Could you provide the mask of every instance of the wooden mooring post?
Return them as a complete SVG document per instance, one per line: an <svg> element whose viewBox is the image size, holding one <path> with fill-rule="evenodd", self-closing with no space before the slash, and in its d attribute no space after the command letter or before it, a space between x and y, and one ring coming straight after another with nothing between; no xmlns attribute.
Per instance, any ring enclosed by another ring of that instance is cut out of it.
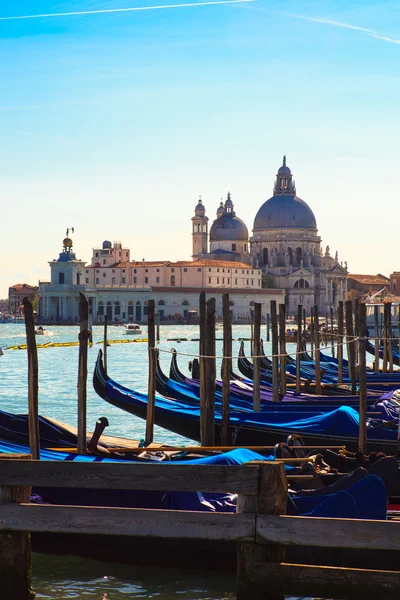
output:
<svg viewBox="0 0 400 600"><path fill-rule="evenodd" d="M388 339L389 335L388 326L388 303L384 303L383 324L383 368L382 366L383 373L386 373L388 369Z"/></svg>
<svg viewBox="0 0 400 600"><path fill-rule="evenodd" d="M78 436L77 447L80 454L86 454L87 448L87 376L88 370L87 366L88 362L88 343L90 334L88 327L88 301L85 295L79 291L79 314L80 322L79 345L78 387Z"/></svg>
<svg viewBox="0 0 400 600"><path fill-rule="evenodd" d="M392 341L393 337L392 328L392 304L389 302L385 304L385 309L388 305L387 312L387 328L388 332L387 347L388 356L389 372L393 374L393 345Z"/></svg>
<svg viewBox="0 0 400 600"><path fill-rule="evenodd" d="M28 369L28 423L30 451L33 458L40 459L40 440L38 410L38 360L34 321L33 306L26 296L23 300L25 324L27 341Z"/></svg>
<svg viewBox="0 0 400 600"><path fill-rule="evenodd" d="M253 350L254 354L253 355L253 409L256 413L260 411L260 357L261 345L260 341L261 327L261 303L255 303L254 308L254 324L253 333L254 337Z"/></svg>
<svg viewBox="0 0 400 600"><path fill-rule="evenodd" d="M200 441L202 446L206 446L206 410L207 406L206 399L206 362L205 355L206 353L205 348L206 326L206 295L204 291L202 291L199 296L199 353L200 395Z"/></svg>
<svg viewBox="0 0 400 600"><path fill-rule="evenodd" d="M145 439L146 445L153 443L154 431L155 407L156 375L156 363L157 359L156 352L155 319L155 302L153 298L148 301L148 320L147 324L148 330L148 350L149 364L148 387L148 397L146 419L146 428Z"/></svg>
<svg viewBox="0 0 400 600"><path fill-rule="evenodd" d="M379 373L380 362L379 351L379 342L380 338L379 325L379 306L375 305L374 308L374 337L375 339L374 344L375 348L374 371L375 373Z"/></svg>
<svg viewBox="0 0 400 600"><path fill-rule="evenodd" d="M315 384L316 394L321 394L321 379L320 356L320 335L319 318L318 307L316 304L314 307L314 321L315 343Z"/></svg>
<svg viewBox="0 0 400 600"><path fill-rule="evenodd" d="M225 292L222 297L223 309L223 351L222 374L222 419L221 442L222 445L227 445L231 444L230 425L230 380L232 368L232 331L229 294Z"/></svg>
<svg viewBox="0 0 400 600"><path fill-rule="evenodd" d="M344 327L344 306L343 301L339 301L338 306L338 339L337 348L338 370L338 383L341 384L343 383L343 361Z"/></svg>
<svg viewBox="0 0 400 600"><path fill-rule="evenodd" d="M310 343L311 349L310 347L311 356L314 360L314 344L315 340L314 339L315 335L314 322L314 309L315 308L311 307L310 312Z"/></svg>
<svg viewBox="0 0 400 600"><path fill-rule="evenodd" d="M206 304L206 334L205 338L206 370L205 385L206 389L205 424L205 445L212 446L215 444L215 419L214 415L215 405L216 373L216 362L215 323L215 316L216 302L215 298L210 298Z"/></svg>
<svg viewBox="0 0 400 600"><path fill-rule="evenodd" d="M108 339L107 341L108 316L104 314L104 326L103 347L103 362L106 375L107 373L107 355Z"/></svg>
<svg viewBox="0 0 400 600"><path fill-rule="evenodd" d="M351 393L355 396L357 391L356 380L356 373L355 350L355 345L353 329L352 300L346 300L346 315L345 313L346 320L346 340L347 344L348 364L349 372L351 383Z"/></svg>
<svg viewBox="0 0 400 600"><path fill-rule="evenodd" d="M297 320L297 335L296 358L296 392L299 393L301 392L301 379L300 375L301 363L302 341L302 305L298 305Z"/></svg>
<svg viewBox="0 0 400 600"><path fill-rule="evenodd" d="M359 354L359 439L358 450L364 455L366 452L366 431L367 409L367 388L366 365L366 305L363 303L358 306L359 318L359 340L358 344Z"/></svg>
<svg viewBox="0 0 400 600"><path fill-rule="evenodd" d="M274 402L280 402L279 385L279 368L278 345L278 329L277 322L276 301L271 299L270 303L271 323L272 345L272 380L273 396L272 398Z"/></svg>
<svg viewBox="0 0 400 600"><path fill-rule="evenodd" d="M353 302L353 306L354 328L354 332L355 338L358 338L360 334L359 333L360 329L359 320L359 304L360 304L358 299L354 299ZM358 368L357 368L359 360L358 348L358 344L356 341L354 345L355 350L355 354L356 372L358 371Z"/></svg>
<svg viewBox="0 0 400 600"><path fill-rule="evenodd" d="M270 315L268 312L266 315L266 341L269 342L270 340ZM399 336L400 338L400 333Z"/></svg>
<svg viewBox="0 0 400 600"><path fill-rule="evenodd" d="M330 323L331 335L330 340L331 350L331 354L333 358L335 357L334 338L334 312L333 307L330 307Z"/></svg>
<svg viewBox="0 0 400 600"><path fill-rule="evenodd" d="M280 393L283 397L286 393L286 338L285 340L286 332L286 317L285 304L279 304L279 352L280 356L279 360L280 376Z"/></svg>
<svg viewBox="0 0 400 600"><path fill-rule="evenodd" d="M279 592L269 592L268 587L268 580L261 573L265 573L266 565L272 571L277 570L285 555L285 547L278 544L259 543L255 542L238 542L237 559L237 600L284 600L284 594ZM258 495L249 495L239 494L237 500L237 513L256 513L260 515L286 515L287 495L287 483L285 474L284 465L266 461L259 463L260 467L260 481ZM249 467L254 463L248 463Z"/></svg>

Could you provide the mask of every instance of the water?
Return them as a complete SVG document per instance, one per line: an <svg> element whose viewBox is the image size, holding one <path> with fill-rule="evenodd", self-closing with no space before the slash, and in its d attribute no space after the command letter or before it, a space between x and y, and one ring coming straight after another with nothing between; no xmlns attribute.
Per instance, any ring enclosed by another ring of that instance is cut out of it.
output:
<svg viewBox="0 0 400 600"><path fill-rule="evenodd" d="M222 600L235 597L235 580L233 575L178 569L158 569L118 565L71 557L33 554L33 586L39 599L66 599L125 600L129 598L158 598L162 600ZM71 347L39 349L39 413L76 426L77 422L77 391L78 347ZM106 403L95 393L91 384L91 377L103 333L103 327L95 326L93 330L93 347L89 349L88 366L88 397L87 401L88 429L92 429L99 416L107 416L110 424L107 433L135 439L144 438L145 422ZM4 356L0 356L0 406L2 410L18 413L27 413L27 350L5 350ZM147 343L112 344L108 349L108 372L113 379L127 386L145 392L147 387ZM174 348L191 356L179 356L179 365L182 371L188 373L188 361L198 354L198 342L166 342L167 338L199 338L198 326L162 326L160 348L169 351ZM25 343L25 324L0 324L0 344L4 347ZM48 326L51 335L37 337L37 343L77 341L79 328L75 326L64 327ZM190 440L155 427L155 441L183 445ZM233 326L233 338L250 337L250 325ZM108 339L121 339L125 337L121 327L108 327ZM171 355L167 352L160 352L160 358L163 369L168 373ZM239 351L239 341L233 341L233 356ZM217 354L222 355L222 341L216 341ZM248 341L246 351L250 354ZM221 361L217 359L217 370ZM222 338L222 331L216 334Z"/></svg>

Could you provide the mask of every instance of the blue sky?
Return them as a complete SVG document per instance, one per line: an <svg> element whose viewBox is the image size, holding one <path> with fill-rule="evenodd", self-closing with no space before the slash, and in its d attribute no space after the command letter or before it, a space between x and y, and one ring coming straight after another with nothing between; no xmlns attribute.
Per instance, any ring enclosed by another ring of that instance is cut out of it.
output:
<svg viewBox="0 0 400 600"><path fill-rule="evenodd" d="M90 261L91 249L106 239L122 241L135 259L189 259L191 252L191 218L200 193L210 218L214 217L220 199L230 190L236 211L251 231L256 211L271 195L275 174L285 153L296 180L298 194L313 208L322 240L356 273L389 273L400 268L397 250L400 194L397 177L400 156L398 104L400 89L400 3L356 0L281 1L265 0L242 3L15 19L9 17L158 6L163 2L123 0L97 1L3 0L0 5L0 132L0 194L3 217L0 242L1 278L0 297L6 297L8 285L49 279L48 261L58 256L66 227L75 226L74 244L78 258Z"/></svg>

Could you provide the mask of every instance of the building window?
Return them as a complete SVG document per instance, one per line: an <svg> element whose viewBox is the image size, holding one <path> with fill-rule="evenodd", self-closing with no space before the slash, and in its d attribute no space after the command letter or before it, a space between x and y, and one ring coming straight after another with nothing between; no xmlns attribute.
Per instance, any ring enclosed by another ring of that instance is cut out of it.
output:
<svg viewBox="0 0 400 600"><path fill-rule="evenodd" d="M122 284L125 284L126 282L126 278L124 277L122 277Z"/></svg>
<svg viewBox="0 0 400 600"><path fill-rule="evenodd" d="M58 283L60 284L64 284L65 282L65 273L61 272L59 272Z"/></svg>
<svg viewBox="0 0 400 600"><path fill-rule="evenodd" d="M197 270L199 272L201 272L201 267L198 267Z"/></svg>
<svg viewBox="0 0 400 600"><path fill-rule="evenodd" d="M244 252L247 252L247 244L245 244L244 247Z"/></svg>
<svg viewBox="0 0 400 600"><path fill-rule="evenodd" d="M182 303L183 306L188 306L189 304L190 303L186 300L185 299Z"/></svg>
<svg viewBox="0 0 400 600"><path fill-rule="evenodd" d="M209 272L211 272L211 268L209 268Z"/></svg>
<svg viewBox="0 0 400 600"><path fill-rule="evenodd" d="M158 269L157 267L156 272L159 272L159 268Z"/></svg>
<svg viewBox="0 0 400 600"><path fill-rule="evenodd" d="M244 270L242 270L242 274L244 274Z"/></svg>
<svg viewBox="0 0 400 600"><path fill-rule="evenodd" d="M106 274L104 271L103 273L103 278L107 277L106 276Z"/></svg>
<svg viewBox="0 0 400 600"><path fill-rule="evenodd" d="M146 274L148 271L147 267L145 270Z"/></svg>
<svg viewBox="0 0 400 600"><path fill-rule="evenodd" d="M114 277L112 277L112 284L115 284L116 282L116 278Z"/></svg>
<svg viewBox="0 0 400 600"><path fill-rule="evenodd" d="M99 278L96 278L96 284L99 284Z"/></svg>
<svg viewBox="0 0 400 600"><path fill-rule="evenodd" d="M217 284L219 284L219 278L217 278Z"/></svg>
<svg viewBox="0 0 400 600"><path fill-rule="evenodd" d="M156 277L156 283L160 283L160 277L158 277L160 276Z"/></svg>
<svg viewBox="0 0 400 600"><path fill-rule="evenodd" d="M232 251L235 252L236 250L236 244L232 244Z"/></svg>
<svg viewBox="0 0 400 600"><path fill-rule="evenodd" d="M175 272L175 268L171 268L171 272Z"/></svg>
<svg viewBox="0 0 400 600"><path fill-rule="evenodd" d="M86 278L85 281L86 284L90 283L89 282L89 278Z"/></svg>
<svg viewBox="0 0 400 600"><path fill-rule="evenodd" d="M115 316L120 316L121 312L120 305L119 301L116 301L115 304L114 312Z"/></svg>
<svg viewBox="0 0 400 600"><path fill-rule="evenodd" d="M246 283L247 287L249 285L249 281L247 278Z"/></svg>
<svg viewBox="0 0 400 600"><path fill-rule="evenodd" d="M237 285L237 281L238 281L236 277L235 279L235 285Z"/></svg>
<svg viewBox="0 0 400 600"><path fill-rule="evenodd" d="M160 300L158 303L159 306L164 306L165 304L164 300Z"/></svg>
<svg viewBox="0 0 400 600"><path fill-rule="evenodd" d="M251 285L254 285L254 281L253 278L251 281Z"/></svg>
<svg viewBox="0 0 400 600"><path fill-rule="evenodd" d="M226 283L225 282L225 280L223 277L222 279L222 284Z"/></svg>
<svg viewBox="0 0 400 600"><path fill-rule="evenodd" d="M230 279L228 277L227 283L230 284Z"/></svg>
<svg viewBox="0 0 400 600"><path fill-rule="evenodd" d="M134 271L135 275L137 273L137 269L135 267Z"/></svg>
<svg viewBox="0 0 400 600"><path fill-rule="evenodd" d="M87 275L89 272L89 270L86 270Z"/></svg>
<svg viewBox="0 0 400 600"><path fill-rule="evenodd" d="M211 277L209 277L209 282L211 285Z"/></svg>
<svg viewBox="0 0 400 600"><path fill-rule="evenodd" d="M95 254L96 259L98 257L99 255L99 254L97 251Z"/></svg>
<svg viewBox="0 0 400 600"><path fill-rule="evenodd" d="M136 284L137 282L137 277L134 277L133 279L133 283Z"/></svg>
<svg viewBox="0 0 400 600"><path fill-rule="evenodd" d="M170 284L173 288L175 285L175 277L173 274L170 279Z"/></svg>
<svg viewBox="0 0 400 600"><path fill-rule="evenodd" d="M106 259L103 259L103 264L106 264Z"/></svg>
<svg viewBox="0 0 400 600"><path fill-rule="evenodd" d="M99 316L103 316L104 314L104 308L103 303L101 300L98 304L98 309L97 311Z"/></svg>
<svg viewBox="0 0 400 600"><path fill-rule="evenodd" d="M115 273L115 269L112 269L112 273Z"/></svg>
<svg viewBox="0 0 400 600"><path fill-rule="evenodd" d="M145 277L145 282L147 285L148 281L148 277Z"/></svg>
<svg viewBox="0 0 400 600"><path fill-rule="evenodd" d="M251 274L254 274L252 269Z"/></svg>
<svg viewBox="0 0 400 600"><path fill-rule="evenodd" d="M96 273L99 273L99 270L96 270Z"/></svg>
<svg viewBox="0 0 400 600"><path fill-rule="evenodd" d="M186 272L189 270L186 268L183 269L185 273Z"/></svg>
<svg viewBox="0 0 400 600"><path fill-rule="evenodd" d="M124 270L123 268L122 273L125 273L125 269Z"/></svg>

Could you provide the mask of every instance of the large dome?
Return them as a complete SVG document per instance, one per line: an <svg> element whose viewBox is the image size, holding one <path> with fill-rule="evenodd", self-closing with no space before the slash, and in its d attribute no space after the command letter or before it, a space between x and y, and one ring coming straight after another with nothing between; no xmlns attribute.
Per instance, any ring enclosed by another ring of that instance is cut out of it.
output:
<svg viewBox="0 0 400 600"><path fill-rule="evenodd" d="M257 213L254 222L253 230L278 229L290 228L295 229L317 229L316 219L310 207L300 198L293 194L279 194L272 197L263 204Z"/></svg>
<svg viewBox="0 0 400 600"><path fill-rule="evenodd" d="M225 213L216 220L215 220L210 230L210 241L247 241L249 237L248 230L244 222L232 213Z"/></svg>

